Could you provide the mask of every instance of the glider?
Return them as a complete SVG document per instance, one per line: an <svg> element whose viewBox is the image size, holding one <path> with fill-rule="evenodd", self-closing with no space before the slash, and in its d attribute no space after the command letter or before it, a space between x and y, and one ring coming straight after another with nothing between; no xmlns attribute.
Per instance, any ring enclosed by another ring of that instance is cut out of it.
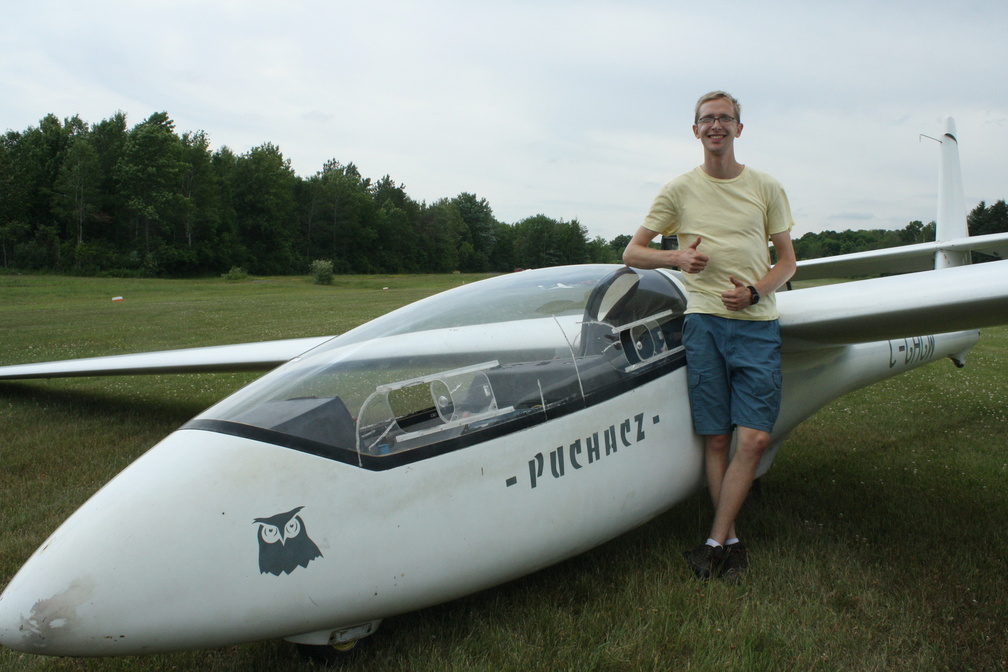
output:
<svg viewBox="0 0 1008 672"><path fill-rule="evenodd" d="M344 647L375 632L383 619L486 589L581 553L651 519L703 485L703 442L692 432L681 333L686 297L676 273L590 264L517 273L463 286L406 306L339 336L0 367L0 379L258 369L273 370L187 423L144 454L85 503L30 557L0 595L0 645L29 653L69 656L133 655L283 638L307 646ZM780 443L795 426L842 394L946 357L961 366L983 327L1008 323L1008 260L968 265L968 250L1004 255L1008 235L967 236L954 123L947 119L943 145L937 243L800 263L797 278L917 271L779 293L784 381L783 408L759 473L769 470Z"/></svg>

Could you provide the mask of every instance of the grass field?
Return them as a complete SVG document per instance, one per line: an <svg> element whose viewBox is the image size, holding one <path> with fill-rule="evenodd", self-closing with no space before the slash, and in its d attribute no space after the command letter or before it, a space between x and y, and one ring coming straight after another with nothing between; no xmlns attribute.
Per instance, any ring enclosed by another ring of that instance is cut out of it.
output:
<svg viewBox="0 0 1008 672"><path fill-rule="evenodd" d="M791 435L739 522L753 553L751 570L742 584L698 583L688 574L679 553L706 533L710 512L703 492L650 523L577 558L514 582L458 601L391 619L342 663L345 670L1008 670L1008 398L1008 327L986 330L962 371L943 361L848 396L825 408ZM217 280L172 281L0 276L0 364L337 333L412 300L476 278L475 276L340 277L332 287L312 285L306 278L270 278L239 283ZM163 436L215 401L254 378L253 373L71 379L0 384L0 586L5 586L21 564L67 516L99 487ZM205 651L125 659L50 659L0 649L0 670L240 670L280 672L310 668L288 643L269 641Z"/></svg>

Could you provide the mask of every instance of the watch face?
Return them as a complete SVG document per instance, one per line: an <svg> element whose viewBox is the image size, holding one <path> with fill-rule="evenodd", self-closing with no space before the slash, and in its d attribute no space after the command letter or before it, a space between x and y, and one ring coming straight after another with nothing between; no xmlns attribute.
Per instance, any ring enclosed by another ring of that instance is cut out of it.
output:
<svg viewBox="0 0 1008 672"><path fill-rule="evenodd" d="M751 305L754 305L758 303L760 299L760 296L757 290L752 286L747 287L749 288L751 295Z"/></svg>

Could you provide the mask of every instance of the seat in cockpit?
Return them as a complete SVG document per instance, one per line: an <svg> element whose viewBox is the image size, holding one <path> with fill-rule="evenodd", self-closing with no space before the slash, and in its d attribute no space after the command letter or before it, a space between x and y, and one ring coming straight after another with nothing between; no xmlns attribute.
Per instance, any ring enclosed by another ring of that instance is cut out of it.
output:
<svg viewBox="0 0 1008 672"><path fill-rule="evenodd" d="M645 321L650 317L671 313L671 319L662 318L659 334L653 334L654 340L663 342L665 350L670 350L681 345L682 319L686 306L684 297L671 281L657 272L638 272L628 267L621 267L605 278L594 288L587 301L580 340L580 352L582 356L601 353L621 346L620 327Z"/></svg>

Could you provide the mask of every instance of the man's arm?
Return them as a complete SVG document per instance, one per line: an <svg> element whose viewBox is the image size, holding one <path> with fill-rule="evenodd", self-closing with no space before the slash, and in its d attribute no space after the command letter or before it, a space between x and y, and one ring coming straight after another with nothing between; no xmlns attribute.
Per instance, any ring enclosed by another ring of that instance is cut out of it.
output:
<svg viewBox="0 0 1008 672"><path fill-rule="evenodd" d="M770 238L777 255L777 262L766 275L756 285L757 291L761 294L774 292L780 287L787 283L796 271L796 257L789 231L773 234Z"/></svg>
<svg viewBox="0 0 1008 672"><path fill-rule="evenodd" d="M775 291L792 277L796 269L796 257L789 231L785 231L781 233L771 235L771 240L777 255L777 263L769 270L765 276L756 282L754 286L759 294L763 296ZM751 305L751 294L746 286L739 282L733 275L729 277L734 287L722 294L722 301L727 308L732 311L743 310Z"/></svg>
<svg viewBox="0 0 1008 672"><path fill-rule="evenodd" d="M622 258L626 265L635 268L647 269L677 267L685 273L699 273L706 265L710 257L696 250L703 238L699 237L690 246L681 250L665 250L650 248L649 243L658 235L653 231L642 226L637 231L625 249Z"/></svg>

